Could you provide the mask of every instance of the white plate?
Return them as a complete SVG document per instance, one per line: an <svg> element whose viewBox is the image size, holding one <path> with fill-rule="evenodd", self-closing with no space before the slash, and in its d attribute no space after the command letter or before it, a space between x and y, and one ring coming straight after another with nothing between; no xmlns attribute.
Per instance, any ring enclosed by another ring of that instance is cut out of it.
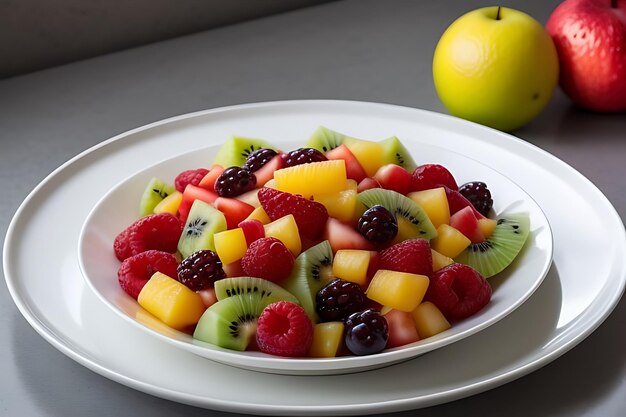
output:
<svg viewBox="0 0 626 417"><path fill-rule="evenodd" d="M497 172L474 160L442 148L422 143L418 138L400 138L413 155L423 161L442 163L453 172L459 184L479 179L487 183L495 199L494 208L496 213L528 213L532 230L527 243L514 264L499 275L490 279L493 290L492 301L477 314L456 324L449 330L401 348L391 349L379 354L366 356L349 356L327 359L305 359L283 358L255 352L235 352L193 339L189 334L171 329L149 314L121 289L117 281L117 273L120 263L114 256L112 243L116 235L137 219L138 203L146 184L155 176L171 183L178 172L209 165L220 146L215 145L183 154L146 168L128 178L115 187L102 198L87 217L79 239L79 264L87 282L105 304L140 329L182 349L219 362L248 369L274 373L322 375L358 372L388 365L409 359L465 338L497 322L516 309L537 289L547 273L552 259L552 237L549 224L543 213L531 197L510 180ZM271 142L282 149L289 150L302 146L310 132L303 132L299 125L284 123L276 129L276 134L288 133L303 140L292 142ZM396 133L390 130L385 138ZM227 137L215 139L225 141Z"/></svg>
<svg viewBox="0 0 626 417"><path fill-rule="evenodd" d="M273 415L372 414L418 408L449 401L494 388L544 366L584 340L611 312L623 293L626 277L626 237L621 219L601 192L578 172L551 155L514 137L443 115L392 105L338 101L297 101L238 106L182 116L123 134L83 153L56 170L33 191L19 209L8 229L3 256L5 279L16 304L29 323L51 344L78 362L100 374L131 387L164 398L203 407L235 412ZM363 137L383 137L393 130L399 137L415 139L461 153L486 164L512 179L532 196L542 208L551 224L554 241L553 263L545 280L532 297L509 316L478 334L401 364L359 374L314 377L274 375L247 371L213 362L156 340L112 312L93 293L82 279L76 258L79 231L88 213L105 193L141 166L146 166L223 139L234 132L289 141L288 133L275 134L284 123L297 125L305 135L321 123ZM581 219L585 219L585 239L577 239ZM45 255L41 262L31 262L31 251Z"/></svg>

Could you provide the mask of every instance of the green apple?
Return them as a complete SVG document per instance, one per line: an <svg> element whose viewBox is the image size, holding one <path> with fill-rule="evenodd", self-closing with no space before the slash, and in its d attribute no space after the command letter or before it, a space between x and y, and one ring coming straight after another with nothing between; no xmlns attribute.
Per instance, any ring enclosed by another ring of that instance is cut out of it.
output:
<svg viewBox="0 0 626 417"><path fill-rule="evenodd" d="M541 24L527 14L517 10L501 7L485 7L465 14L452 23L442 36L435 50L433 61L434 84L438 95L444 105L452 115L483 124L504 131L510 131L522 127L538 115L549 101L558 82L559 67L556 49L552 40Z"/></svg>

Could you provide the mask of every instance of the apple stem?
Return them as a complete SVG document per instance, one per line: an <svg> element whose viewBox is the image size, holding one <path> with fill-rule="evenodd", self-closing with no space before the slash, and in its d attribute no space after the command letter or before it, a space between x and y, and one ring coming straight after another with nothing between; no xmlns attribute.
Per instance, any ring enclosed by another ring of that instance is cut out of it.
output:
<svg viewBox="0 0 626 417"><path fill-rule="evenodd" d="M498 20L500 20L500 16L501 6L498 6L496 15L495 19ZM615 2L618 0L611 0Z"/></svg>

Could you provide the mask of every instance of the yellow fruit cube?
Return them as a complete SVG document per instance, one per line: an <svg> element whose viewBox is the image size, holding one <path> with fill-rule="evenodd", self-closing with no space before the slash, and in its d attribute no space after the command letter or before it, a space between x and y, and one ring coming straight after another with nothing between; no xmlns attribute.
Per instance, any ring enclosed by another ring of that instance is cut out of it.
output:
<svg viewBox="0 0 626 417"><path fill-rule="evenodd" d="M271 220L267 214L262 206L258 206L251 212L245 220L251 220L253 219L258 220L265 225L271 222Z"/></svg>
<svg viewBox="0 0 626 417"><path fill-rule="evenodd" d="M369 177L373 177L376 172L381 166L385 164L384 155L385 157L385 150L383 145L379 143L365 140L348 137L346 137L343 142L348 149L350 150Z"/></svg>
<svg viewBox="0 0 626 417"><path fill-rule="evenodd" d="M378 270L372 279L367 289L366 294L368 298L381 304L401 311L410 312L414 310L421 302L425 294L429 284L429 278L423 275L386 270Z"/></svg>
<svg viewBox="0 0 626 417"><path fill-rule="evenodd" d="M333 193L329 193L317 194L313 196L314 200L324 205L328 212L329 216L333 217L339 220L348 222L355 219L355 212L357 204L357 190L349 189Z"/></svg>
<svg viewBox="0 0 626 417"><path fill-rule="evenodd" d="M442 332L452 327L451 325L438 308L430 302L423 302L414 309L412 313L418 332L418 333L422 339L429 337Z"/></svg>
<svg viewBox="0 0 626 417"><path fill-rule="evenodd" d="M138 303L146 310L171 327L180 330L184 329L197 323L205 310L205 305L201 296L178 281L157 271L144 286L138 296Z"/></svg>
<svg viewBox="0 0 626 417"><path fill-rule="evenodd" d="M182 200L182 195L179 191L175 191L166 197L157 204L153 209L153 213L157 214L166 212L171 214L176 215L179 207Z"/></svg>
<svg viewBox="0 0 626 417"><path fill-rule="evenodd" d="M290 214L264 225L265 233L265 237L274 237L282 241L295 257L301 252L302 245L294 215Z"/></svg>
<svg viewBox="0 0 626 417"><path fill-rule="evenodd" d="M441 224L437 229L438 236L431 240L431 248L445 256L452 258L457 256L471 244L471 240L465 236L458 230L447 224Z"/></svg>
<svg viewBox="0 0 626 417"><path fill-rule="evenodd" d="M407 196L415 202L425 211L435 228L444 223L448 224L450 220L450 213L448 201L445 190L442 186L438 188L430 189L409 193Z"/></svg>
<svg viewBox="0 0 626 417"><path fill-rule="evenodd" d="M494 232L497 225L497 221L494 219L487 218L483 218L478 220L478 227L485 238L486 239L488 239L493 233Z"/></svg>
<svg viewBox="0 0 626 417"><path fill-rule="evenodd" d="M371 256L371 252L366 250L348 249L339 249L336 253L333 259L332 270L334 276L343 279L347 281L354 282L360 285L365 285L367 282L367 273Z"/></svg>
<svg viewBox="0 0 626 417"><path fill-rule="evenodd" d="M319 323L314 325L313 341L308 356L321 358L326 357L336 357L338 352L342 344L343 338L344 326L343 322L326 322L324 323Z"/></svg>
<svg viewBox="0 0 626 417"><path fill-rule="evenodd" d="M328 160L319 162L303 164L281 169L274 172L274 177L277 189L294 194L299 194L307 198L317 194L338 192L344 189L347 179L345 161L341 160Z"/></svg>
<svg viewBox="0 0 626 417"><path fill-rule="evenodd" d="M214 236L214 241L215 251L223 264L230 264L240 259L245 255L247 248L247 244L244 232L241 228L236 228L216 233Z"/></svg>
<svg viewBox="0 0 626 417"><path fill-rule="evenodd" d="M442 268L451 264L454 263L453 259L442 254L432 249L431 248L432 261L433 271L437 271Z"/></svg>

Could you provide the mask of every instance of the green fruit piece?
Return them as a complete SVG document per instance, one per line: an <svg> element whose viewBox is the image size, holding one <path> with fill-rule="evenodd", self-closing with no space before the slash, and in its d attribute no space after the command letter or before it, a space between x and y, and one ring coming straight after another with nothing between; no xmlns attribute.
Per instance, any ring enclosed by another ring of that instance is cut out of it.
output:
<svg viewBox="0 0 626 417"><path fill-rule="evenodd" d="M312 135L309 139L305 144L304 147L309 148L313 148L325 153L341 145L344 141L347 136L341 133L334 131L323 126L320 126Z"/></svg>
<svg viewBox="0 0 626 417"><path fill-rule="evenodd" d="M262 148L270 148L276 150L274 146L261 139L256 139L233 136L222 145L214 159L213 163L221 166L225 168L233 166L241 166L246 162L246 158L253 152Z"/></svg>
<svg viewBox="0 0 626 417"><path fill-rule="evenodd" d="M496 275L510 265L520 252L528 237L530 230L530 222L527 213L517 213L515 214L507 214L498 218L496 228L490 237L483 242L472 244L459 255L455 259L455 261L461 263L471 266L486 278Z"/></svg>
<svg viewBox="0 0 626 417"><path fill-rule="evenodd" d="M399 139L395 135L380 142L384 149L383 159L385 164L390 163L400 165L408 171L413 172L417 166L417 165L409 152Z"/></svg>
<svg viewBox="0 0 626 417"><path fill-rule="evenodd" d="M261 278L247 277L234 277L221 279L215 282L214 287L217 300L219 301L235 295L246 294L257 294L263 299L270 299L268 304L283 300L295 303L299 303L298 299L292 294L273 282Z"/></svg>
<svg viewBox="0 0 626 417"><path fill-rule="evenodd" d="M263 298L259 293L247 293L228 297L213 304L204 312L197 324L193 336L196 339L222 347L238 351L244 351L255 336L256 332L257 320L264 309L270 302L268 297Z"/></svg>
<svg viewBox="0 0 626 417"><path fill-rule="evenodd" d="M416 238L431 239L437 236L437 232L431 221L426 213L419 205L409 198L395 191L379 188L374 188L363 191L357 195L358 201L363 205L365 210L375 205L381 205L391 212L395 214L400 228L400 218L407 220L401 223L406 224L409 229L408 233L404 233L404 238Z"/></svg>
<svg viewBox="0 0 626 417"><path fill-rule="evenodd" d="M140 216L143 217L152 214L156 205L169 195L176 191L174 187L157 178L152 178L146 187L142 195L140 202Z"/></svg>
<svg viewBox="0 0 626 417"><path fill-rule="evenodd" d="M332 274L332 265L333 253L329 242L325 240L303 252L296 258L292 272L288 278L281 282L281 286L296 297L309 316L315 322L319 321L317 315L315 308L315 298L317 293L320 289L334 278Z"/></svg>
<svg viewBox="0 0 626 417"><path fill-rule="evenodd" d="M197 199L192 205L180 238L178 245L178 250L183 258L186 258L193 253L199 250L207 249L215 251L214 240L214 234L228 229L224 214L209 204Z"/></svg>

